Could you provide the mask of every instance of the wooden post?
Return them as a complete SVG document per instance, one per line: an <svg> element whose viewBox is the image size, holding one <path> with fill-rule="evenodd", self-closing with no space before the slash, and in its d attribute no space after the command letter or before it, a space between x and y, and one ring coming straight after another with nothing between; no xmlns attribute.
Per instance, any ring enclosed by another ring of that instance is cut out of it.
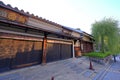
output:
<svg viewBox="0 0 120 80"><path fill-rule="evenodd" d="M47 41L47 34L44 34L43 45L43 50L42 63L43 65L46 64L46 53Z"/></svg>
<svg viewBox="0 0 120 80"><path fill-rule="evenodd" d="M77 41L78 40L74 40L74 53L76 58L76 49L75 45Z"/></svg>

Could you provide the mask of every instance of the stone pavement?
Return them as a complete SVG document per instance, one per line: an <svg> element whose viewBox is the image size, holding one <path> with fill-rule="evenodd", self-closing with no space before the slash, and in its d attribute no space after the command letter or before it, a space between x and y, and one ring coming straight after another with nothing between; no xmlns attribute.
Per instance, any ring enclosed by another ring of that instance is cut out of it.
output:
<svg viewBox="0 0 120 80"><path fill-rule="evenodd" d="M0 74L0 80L53 80L50 78L54 77L54 80L120 80L120 71L119 73L120 69L120 62L108 64L107 65L103 65L92 62L93 64L93 66L95 70L89 70L89 59L85 57L81 57L79 58L73 58L59 61L48 63L45 65L44 66L40 65L33 66L20 69L12 70L7 72L1 73ZM115 75L115 79L114 77Z"/></svg>
<svg viewBox="0 0 120 80"><path fill-rule="evenodd" d="M106 69L104 73L101 77L101 80L120 80L120 55L119 54L116 58L117 60L118 61L113 63L109 66L110 67Z"/></svg>

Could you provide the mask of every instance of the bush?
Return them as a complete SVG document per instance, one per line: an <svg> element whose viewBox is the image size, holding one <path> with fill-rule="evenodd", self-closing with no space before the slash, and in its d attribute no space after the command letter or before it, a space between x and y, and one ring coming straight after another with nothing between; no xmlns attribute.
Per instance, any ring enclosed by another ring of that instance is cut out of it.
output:
<svg viewBox="0 0 120 80"><path fill-rule="evenodd" d="M109 52L104 53L98 52L90 52L92 53L87 53L83 55L85 56L97 58L104 58L112 54Z"/></svg>

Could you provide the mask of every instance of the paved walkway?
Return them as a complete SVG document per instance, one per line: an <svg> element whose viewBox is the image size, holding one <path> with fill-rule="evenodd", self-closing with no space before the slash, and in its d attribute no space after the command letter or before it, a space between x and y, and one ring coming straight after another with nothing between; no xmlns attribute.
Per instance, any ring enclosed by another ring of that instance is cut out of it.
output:
<svg viewBox="0 0 120 80"><path fill-rule="evenodd" d="M120 55L116 57L117 61L117 62L112 63L105 71L103 75L101 76L101 80L120 80Z"/></svg>
<svg viewBox="0 0 120 80"><path fill-rule="evenodd" d="M85 57L80 57L82 58L73 58L65 60L58 61L54 62L48 63L47 64L43 66L39 65L25 68L15 70L7 71L9 72L0 73L0 80L53 80L50 78L54 77L54 80L120 80L120 71L119 73L120 69L120 62L110 64L106 65L104 65L98 64L93 62L93 65L95 70L89 70L89 59Z"/></svg>

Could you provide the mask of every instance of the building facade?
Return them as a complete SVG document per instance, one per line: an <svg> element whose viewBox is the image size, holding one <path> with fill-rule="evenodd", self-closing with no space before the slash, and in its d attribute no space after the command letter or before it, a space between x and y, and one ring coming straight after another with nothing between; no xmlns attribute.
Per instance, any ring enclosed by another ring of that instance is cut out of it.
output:
<svg viewBox="0 0 120 80"><path fill-rule="evenodd" d="M82 31L77 31L75 30L61 25L42 18L37 16L32 15L34 14L30 14L27 12L22 11L24 10L18 10L18 8L14 8L9 5L10 4L6 5L4 3L0 1L0 71L5 70L14 69L29 66L39 64L45 64L48 62L49 62L66 59L71 58L75 56L80 56L82 52L86 52L92 51L92 50L91 46L93 45L92 42L87 42L83 39L85 38L81 38L81 34L84 35ZM87 36L88 38L91 36ZM89 39L92 40L92 38ZM83 46L80 45L84 44L83 45ZM89 44L89 48L88 46ZM79 51L79 55L78 54Z"/></svg>

